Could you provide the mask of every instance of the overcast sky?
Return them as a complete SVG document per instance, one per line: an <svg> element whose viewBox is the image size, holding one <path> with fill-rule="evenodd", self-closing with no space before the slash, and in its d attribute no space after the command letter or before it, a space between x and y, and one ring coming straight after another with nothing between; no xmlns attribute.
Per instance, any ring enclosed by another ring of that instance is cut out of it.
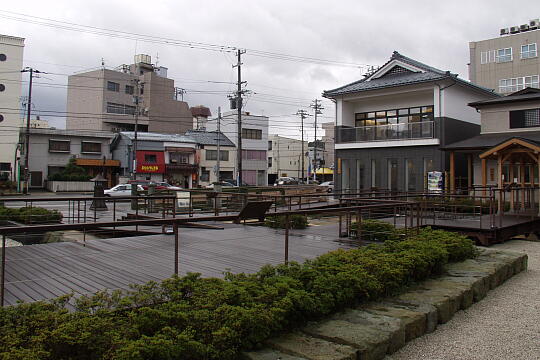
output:
<svg viewBox="0 0 540 360"><path fill-rule="evenodd" d="M467 80L468 42L496 37L500 28L525 23L540 16L539 0L504 1L500 0L452 1L350 1L242 1L135 1L100 0L88 1L66 0L42 1L28 0L20 3L11 1L2 3L2 10L95 27L173 39L223 45L248 49L243 58L243 77L252 93L247 99L246 110L252 113L270 116L271 132L295 137L299 135L298 118L293 115L327 90L360 79L367 65L381 65L386 62L394 50L435 67L456 72ZM35 82L55 84L36 84L33 100L35 110L65 111L66 89L67 75L85 69L99 67L103 58L107 67L133 62L134 53L150 54L154 63L159 55L159 64L169 68L169 77L175 79L175 85L187 89L184 98L191 105L207 105L215 115L219 106L228 111L227 91L233 91L236 72L231 65L236 61L233 53L210 51L59 29L6 18L21 16L0 11L0 33L25 38L24 64L41 71L63 75L47 75ZM354 64L359 66L330 65L255 56L250 49ZM334 113L333 103L323 99L324 112L321 121L332 121ZM65 127L63 118L50 118L52 126ZM313 136L313 118L308 118L307 134Z"/></svg>

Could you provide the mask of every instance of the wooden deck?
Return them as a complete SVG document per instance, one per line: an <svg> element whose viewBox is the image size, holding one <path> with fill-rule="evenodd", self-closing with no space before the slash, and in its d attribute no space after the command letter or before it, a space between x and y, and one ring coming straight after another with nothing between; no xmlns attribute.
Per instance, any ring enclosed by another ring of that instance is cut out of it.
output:
<svg viewBox="0 0 540 360"><path fill-rule="evenodd" d="M5 305L12 305L19 301L30 302L54 298L67 293L90 294L103 289L127 289L130 284L141 284L151 280L159 281L171 276L174 271L174 235L152 235L136 237L116 238L86 241L86 246L80 243L68 242L6 248L6 284ZM284 258L284 238L283 231L260 227L225 224L225 230L181 229L179 265L181 274L189 272L200 272L204 276L220 277L224 271L239 272L256 272L262 265L282 263ZM337 225L332 224L291 231L289 243L289 261L302 261L338 248L351 246L337 242Z"/></svg>

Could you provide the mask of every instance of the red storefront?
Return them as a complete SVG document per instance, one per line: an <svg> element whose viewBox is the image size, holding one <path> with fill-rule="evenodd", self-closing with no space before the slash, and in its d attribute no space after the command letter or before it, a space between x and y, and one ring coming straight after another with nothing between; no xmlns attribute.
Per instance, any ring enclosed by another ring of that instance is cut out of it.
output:
<svg viewBox="0 0 540 360"><path fill-rule="evenodd" d="M163 181L163 175L165 172L165 159L163 151L137 151L137 173L142 175L138 178L144 177L151 180L158 181Z"/></svg>

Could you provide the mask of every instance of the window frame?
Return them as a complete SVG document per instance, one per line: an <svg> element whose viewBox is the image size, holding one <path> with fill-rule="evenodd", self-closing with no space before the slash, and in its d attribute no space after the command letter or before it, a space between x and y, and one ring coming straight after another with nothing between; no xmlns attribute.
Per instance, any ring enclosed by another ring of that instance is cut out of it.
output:
<svg viewBox="0 0 540 360"><path fill-rule="evenodd" d="M81 141L81 153L94 154L101 154L102 152L102 143L93 141ZM84 149L84 145L87 144L94 144L99 146L99 151L89 151Z"/></svg>
<svg viewBox="0 0 540 360"><path fill-rule="evenodd" d="M497 49L495 55L495 62L498 63L512 62L513 60L513 52L512 47L507 47L509 48L505 48ZM500 53L502 50L504 53L502 56Z"/></svg>
<svg viewBox="0 0 540 360"><path fill-rule="evenodd" d="M355 113L355 127L382 126L391 124L395 125L400 124L408 124L411 116L418 116L422 119L426 118L429 120L421 120L424 122L434 121L434 105L423 105L421 106L415 106L404 108L395 108L383 110ZM382 117L382 112L386 113L384 117Z"/></svg>
<svg viewBox="0 0 540 360"><path fill-rule="evenodd" d="M112 81L107 80L107 89L108 91L119 92L120 88L120 84Z"/></svg>
<svg viewBox="0 0 540 360"><path fill-rule="evenodd" d="M132 95L134 94L134 91L135 89L133 85L125 85L125 94ZM129 88L129 92L128 90Z"/></svg>
<svg viewBox="0 0 540 360"><path fill-rule="evenodd" d="M67 139L49 139L48 150L48 152L66 153L70 153L71 151L71 140ZM52 149L51 146L52 143L55 143L53 142L67 144L67 150L56 149Z"/></svg>
<svg viewBox="0 0 540 360"><path fill-rule="evenodd" d="M530 43L522 45L521 44L520 51L520 58L523 60L532 58L536 58L538 53L537 50L537 43ZM532 46L534 46L534 50L530 50ZM528 47L526 51L524 51L524 47Z"/></svg>
<svg viewBox="0 0 540 360"><path fill-rule="evenodd" d="M242 128L242 135L241 133L242 139L255 140L262 140L262 129L244 128Z"/></svg>
<svg viewBox="0 0 540 360"><path fill-rule="evenodd" d="M540 127L540 108L534 108L530 109L526 109L514 110L509 111L509 129L519 129L536 128ZM533 114L528 114L536 117L534 124L527 123L532 120L527 118L528 112Z"/></svg>

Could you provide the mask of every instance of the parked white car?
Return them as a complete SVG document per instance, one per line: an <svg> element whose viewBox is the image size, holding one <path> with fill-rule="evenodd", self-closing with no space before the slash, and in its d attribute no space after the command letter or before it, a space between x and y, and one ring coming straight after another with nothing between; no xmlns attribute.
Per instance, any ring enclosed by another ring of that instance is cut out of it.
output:
<svg viewBox="0 0 540 360"><path fill-rule="evenodd" d="M104 190L104 194L107 198L108 197L131 196L131 184L119 184L107 190ZM141 185L137 185L138 192L139 191L144 191L144 189Z"/></svg>
<svg viewBox="0 0 540 360"><path fill-rule="evenodd" d="M319 185L320 186L324 186L328 187L327 192L331 193L332 192L334 191L334 182L332 181L326 181L328 182L324 182Z"/></svg>

